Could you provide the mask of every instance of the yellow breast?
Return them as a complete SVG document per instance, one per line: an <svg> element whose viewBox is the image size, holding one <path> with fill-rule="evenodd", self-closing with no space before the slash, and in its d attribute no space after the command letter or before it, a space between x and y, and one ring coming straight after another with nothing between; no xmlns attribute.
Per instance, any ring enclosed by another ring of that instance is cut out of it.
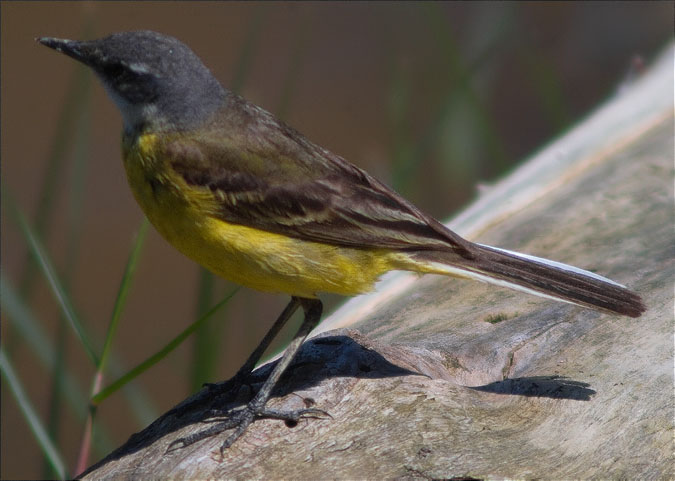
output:
<svg viewBox="0 0 675 481"><path fill-rule="evenodd" d="M382 273L401 267L405 262L398 253L378 249L355 249L302 240L222 221L216 217L217 201L209 190L188 185L161 156L162 149L156 135L148 134L124 143L124 165L133 194L150 221L165 239L182 253L221 277L258 290L285 293L302 297L315 297L317 292L330 292L345 295L353 295L369 291Z"/></svg>

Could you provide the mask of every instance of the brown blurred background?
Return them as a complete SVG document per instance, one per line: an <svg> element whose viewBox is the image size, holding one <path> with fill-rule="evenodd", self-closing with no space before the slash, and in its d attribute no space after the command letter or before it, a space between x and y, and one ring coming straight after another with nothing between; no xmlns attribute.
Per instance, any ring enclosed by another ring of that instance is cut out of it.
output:
<svg viewBox="0 0 675 481"><path fill-rule="evenodd" d="M225 85L279 116L319 144L347 158L394 187L431 214L444 219L476 195L477 184L491 182L577 121L637 72L672 38L672 2L494 3L401 3L1 2L2 187L31 221L36 221L47 180L54 180L55 195L45 203L54 210L44 223L44 242L86 328L100 350L127 257L143 216L128 190L120 157L120 116L98 83L73 61L34 43L35 36L94 38L119 30L152 29L173 35L190 45ZM91 457L92 462L179 401L205 380L220 381L234 373L288 300L284 297L241 290L205 329L136 380L137 407L121 392L102 403L96 418L104 438ZM201 272L150 230L114 345L114 356L127 370L158 350L196 318ZM88 391L94 369L72 332L62 321L50 290L40 273L27 282L27 244L2 199L2 281L18 292L54 345L63 347L65 371L77 377L82 392ZM52 367L39 363L38 348L22 335L3 306L2 343L44 424L51 410L57 445L72 470L84 424L66 399L54 404ZM38 446L4 381L2 387L2 478L48 477ZM233 286L216 280L209 305L221 299ZM74 105L84 105L73 121L70 135L62 134ZM47 166L60 151L65 164L52 173Z"/></svg>

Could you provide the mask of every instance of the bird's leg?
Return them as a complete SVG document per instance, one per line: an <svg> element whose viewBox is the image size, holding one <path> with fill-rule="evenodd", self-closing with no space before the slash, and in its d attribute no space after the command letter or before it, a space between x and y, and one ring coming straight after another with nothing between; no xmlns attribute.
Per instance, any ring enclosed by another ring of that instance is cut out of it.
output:
<svg viewBox="0 0 675 481"><path fill-rule="evenodd" d="M246 378L251 374L258 362L273 340L278 334L290 318L301 304L300 298L292 297L292 299L282 312L256 348L235 375L235 376L223 384L217 384L207 383L203 385L216 394L230 391L236 394Z"/></svg>
<svg viewBox="0 0 675 481"><path fill-rule="evenodd" d="M301 304L299 298L292 297L291 301L282 312L256 348L246 361L233 377L222 383L204 383L203 386L209 390L206 395L187 403L183 403L169 412L179 417L200 405L215 398L221 398L223 403L234 400L238 395L242 386L247 383L247 379L252 372L255 366L269 346L271 342L278 334L289 319ZM223 411L217 411L216 415L221 414Z"/></svg>
<svg viewBox="0 0 675 481"><path fill-rule="evenodd" d="M212 437L230 429L235 429L220 447L221 454L237 440L256 419L261 418L279 419L288 421L297 422L302 416L317 417L328 414L324 411L314 408L309 408L292 411L281 411L264 408L277 382L293 360L304 341L315 326L319 323L322 311L322 303L317 299L296 298L294 297L263 341L246 362L235 378L241 373L245 375L257 361L264 349L260 349L265 342L269 343L290 315L297 309L298 305L302 305L305 314L303 322L281 358L257 394L244 408L226 415L227 419L216 424L205 430L174 441L167 447L168 452L180 444L184 447L206 438Z"/></svg>

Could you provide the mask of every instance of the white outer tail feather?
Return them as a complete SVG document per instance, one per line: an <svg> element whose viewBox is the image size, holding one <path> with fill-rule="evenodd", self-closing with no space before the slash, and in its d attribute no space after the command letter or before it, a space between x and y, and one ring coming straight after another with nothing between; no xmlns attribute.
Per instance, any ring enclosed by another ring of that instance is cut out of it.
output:
<svg viewBox="0 0 675 481"><path fill-rule="evenodd" d="M534 256L504 249L481 244L476 244L485 248L503 252L511 255L554 267L589 277L612 284L619 287L625 288L627 287L612 280L592 272L578 268L573 266L558 262Z"/></svg>
<svg viewBox="0 0 675 481"><path fill-rule="evenodd" d="M457 277L468 278L495 285L505 287L530 294L540 297L554 300L584 307L588 307L582 303L541 292L504 279L497 278L478 272L474 271L469 268L461 268L438 262L430 262L429 264L437 271ZM626 287L616 282L592 272L566 264L534 256L513 251L481 244L477 244L484 248L501 252L530 261L553 267L614 285L618 287L624 288Z"/></svg>

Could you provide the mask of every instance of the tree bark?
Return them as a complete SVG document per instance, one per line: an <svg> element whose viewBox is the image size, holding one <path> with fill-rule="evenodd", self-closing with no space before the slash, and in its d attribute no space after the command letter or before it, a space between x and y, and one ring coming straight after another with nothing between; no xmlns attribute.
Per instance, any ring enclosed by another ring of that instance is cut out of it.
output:
<svg viewBox="0 0 675 481"><path fill-rule="evenodd" d="M673 51L671 47L650 70L575 128L483 195L450 224L452 229L478 242L549 258L597 272L640 292L649 310L639 319L609 315L474 282L438 276L393 275L384 280L377 293L352 300L322 324L323 332L305 344L269 405L281 409L298 409L312 404L329 412L332 418L302 420L293 428L278 420L256 421L238 442L221 456L219 449L223 435L166 453L170 442L209 426L203 420L215 401L205 389L174 408L86 472L85 479L211 478L244 479L337 479L570 478L673 479L673 287L675 283L673 228Z"/></svg>

